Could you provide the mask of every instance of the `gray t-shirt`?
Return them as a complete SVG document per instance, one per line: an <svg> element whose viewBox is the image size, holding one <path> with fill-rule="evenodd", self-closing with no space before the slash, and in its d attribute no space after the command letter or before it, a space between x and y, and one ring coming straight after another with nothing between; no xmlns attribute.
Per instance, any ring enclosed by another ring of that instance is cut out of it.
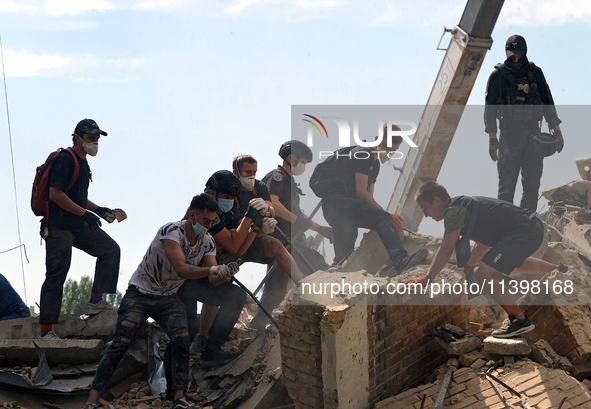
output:
<svg viewBox="0 0 591 409"><path fill-rule="evenodd" d="M201 262L204 257L210 255L216 257L216 245L210 234L199 237L195 246L190 246L185 233L185 221L178 221L169 223L160 228L147 251L143 259L129 281L129 285L135 285L141 293L165 296L176 293L185 280L178 275L170 263L166 255L163 240L171 240L179 244L186 258L187 263L196 266Z"/></svg>

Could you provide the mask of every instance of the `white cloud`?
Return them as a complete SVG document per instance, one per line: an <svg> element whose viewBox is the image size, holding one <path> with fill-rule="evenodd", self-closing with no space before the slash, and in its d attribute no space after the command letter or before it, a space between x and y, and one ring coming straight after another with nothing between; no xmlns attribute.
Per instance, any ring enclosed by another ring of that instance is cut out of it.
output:
<svg viewBox="0 0 591 409"><path fill-rule="evenodd" d="M33 5L29 4L23 4L23 2L15 2L11 0L0 0L0 13L26 13L35 12L39 11L39 8Z"/></svg>
<svg viewBox="0 0 591 409"><path fill-rule="evenodd" d="M238 4L228 9L228 12L232 13L239 12L255 4L261 3L264 0L239 0Z"/></svg>
<svg viewBox="0 0 591 409"><path fill-rule="evenodd" d="M115 82L128 81L133 73L147 63L147 59L141 57L135 58L103 59L93 56L67 56L45 53L36 53L25 50L16 51L9 49L4 49L4 63L7 77L54 77L67 78L75 81L92 82Z"/></svg>
<svg viewBox="0 0 591 409"><path fill-rule="evenodd" d="M553 0L507 0L501 12L500 19L501 24L514 27L525 26L549 26L574 22L591 22L591 2L588 0L563 0L559 1Z"/></svg>
<svg viewBox="0 0 591 409"><path fill-rule="evenodd" d="M113 4L104 0L44 0L44 10L51 15L77 14L88 11L101 11L110 10L114 8Z"/></svg>
<svg viewBox="0 0 591 409"><path fill-rule="evenodd" d="M139 6L139 8L147 10L152 10L160 8L168 8L174 5L176 1L172 0L154 0L150 1L142 2Z"/></svg>

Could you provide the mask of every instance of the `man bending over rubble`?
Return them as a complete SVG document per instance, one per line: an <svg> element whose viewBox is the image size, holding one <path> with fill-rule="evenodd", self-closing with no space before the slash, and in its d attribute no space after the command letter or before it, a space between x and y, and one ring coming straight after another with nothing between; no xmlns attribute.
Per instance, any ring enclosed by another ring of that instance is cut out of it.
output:
<svg viewBox="0 0 591 409"><path fill-rule="evenodd" d="M185 307L176 293L185 280L199 282L212 296L217 294L218 298L224 297L228 305L238 306L234 321L213 322L210 339L217 342L211 348L219 349L231 331L244 303L245 295L241 289L228 282L239 269L238 264L216 265L214 240L207 232L217 215L218 205L212 197L206 194L202 194L192 199L186 220L168 223L159 229L143 259L130 279L129 286L118 310L118 318L113 342L102 358L97 369L85 409L98 408L97 403L116 367L127 351L141 325L148 317L152 317L163 329L171 340L172 370L172 381L169 387L173 392L173 409L179 409L191 407L184 397L188 384L189 362L189 336Z"/></svg>
<svg viewBox="0 0 591 409"><path fill-rule="evenodd" d="M529 332L535 328L529 319L516 304L511 294L502 290L501 281L514 271L529 274L545 274L557 269L565 273L569 268L563 264L557 265L530 256L539 248L543 241L544 231L543 223L535 214L502 200L484 197L457 196L451 199L445 188L437 182L426 182L420 187L415 196L415 200L423 211L425 217L430 217L437 221L443 220L445 229L443 240L426 275L420 278L405 280L405 284L415 284L426 285L433 281L449 260L460 234L467 234L471 218L476 214L470 237L475 243L464 269L469 281L472 274L478 285L488 289L492 288L489 295L509 314L509 320L499 329L491 333L496 338L509 338Z"/></svg>

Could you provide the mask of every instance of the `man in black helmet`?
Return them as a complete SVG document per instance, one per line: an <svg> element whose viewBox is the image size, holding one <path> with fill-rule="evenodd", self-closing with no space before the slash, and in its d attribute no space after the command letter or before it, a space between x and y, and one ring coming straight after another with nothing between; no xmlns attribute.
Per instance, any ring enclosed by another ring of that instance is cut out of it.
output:
<svg viewBox="0 0 591 409"><path fill-rule="evenodd" d="M305 166L314 159L310 148L302 142L295 140L286 141L280 148L279 155L284 161L278 167L265 175L262 181L267 186L276 215L277 225L285 235L291 239L292 243L304 256L310 265L316 270L325 270L329 267L322 255L305 244L305 239L302 233L310 229L317 232L332 241L332 228L325 226L321 226L308 218L300 208L300 196L302 192L295 181L293 176L301 175L305 170ZM265 289L261 298L261 304L271 309L280 304L286 294L288 282L281 270L277 269L269 278L265 284ZM259 310L249 326L257 329L267 321L263 313ZM311 274L308 267L296 251L290 251L294 260L301 270ZM271 234L280 240L284 245L288 244L278 231Z"/></svg>
<svg viewBox="0 0 591 409"><path fill-rule="evenodd" d="M507 58L503 64L497 64L488 81L485 96L485 111L484 116L485 130L489 135L489 153L492 160L496 162L499 176L498 199L512 203L520 169L522 174L523 193L520 206L530 211L536 211L544 156L541 148L534 137L540 133L542 120L544 116L556 140L556 151L561 152L564 143L559 125L562 121L558 118L550 90L541 69L526 59L527 47L524 37L514 34L507 41L505 46ZM500 140L497 139L497 117L499 120Z"/></svg>
<svg viewBox="0 0 591 409"><path fill-rule="evenodd" d="M401 230L402 218L398 215L389 213L378 204L373 195L375 183L379 174L380 162L386 162L399 147L402 142L402 137L398 135L391 136L392 140L388 147L388 131L386 123L383 129L383 137L381 143L374 147L356 146L348 153L338 157L339 165L338 171L330 187L323 197L322 204L324 217L332 227L334 232L335 264L342 262L353 251L360 227L376 230L388 254L393 266L398 274L413 266L424 262L429 254L426 248L419 249L410 257L403 246L397 231ZM392 125L392 131L401 131L397 125Z"/></svg>

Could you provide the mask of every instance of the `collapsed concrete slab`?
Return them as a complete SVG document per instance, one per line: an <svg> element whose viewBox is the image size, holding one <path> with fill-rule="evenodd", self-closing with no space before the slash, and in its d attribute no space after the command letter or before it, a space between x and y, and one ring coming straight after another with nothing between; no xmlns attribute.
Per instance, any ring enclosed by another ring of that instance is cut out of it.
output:
<svg viewBox="0 0 591 409"><path fill-rule="evenodd" d="M117 319L117 310L105 311L95 315L81 317L74 314L60 314L58 323L53 325L53 329L60 338L80 338L109 340L113 336ZM0 339L37 339L40 335L39 319L36 317L29 317L10 320L0 321Z"/></svg>
<svg viewBox="0 0 591 409"><path fill-rule="evenodd" d="M0 339L0 354L5 356L10 365L20 365L25 364L32 365L36 365L39 360L35 347L34 342L44 351L46 355L49 365L69 364L72 365L97 362L100 360L104 347L104 342L101 340L71 340L65 339L55 340L37 339L33 342L33 340L24 340Z"/></svg>
<svg viewBox="0 0 591 409"><path fill-rule="evenodd" d="M531 348L525 338L520 337L512 338L496 338L491 336L484 339L483 344L484 346L483 351L490 354L505 355L529 355L531 352Z"/></svg>

